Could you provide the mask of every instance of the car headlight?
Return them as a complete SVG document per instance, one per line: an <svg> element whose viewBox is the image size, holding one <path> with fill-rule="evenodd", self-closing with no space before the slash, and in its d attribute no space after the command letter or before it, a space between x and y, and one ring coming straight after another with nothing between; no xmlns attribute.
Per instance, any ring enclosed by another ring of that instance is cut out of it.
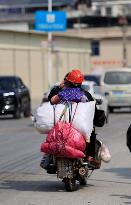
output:
<svg viewBox="0 0 131 205"><path fill-rule="evenodd" d="M12 92L7 92L9 93L4 93L3 95L4 97L11 96L12 96L16 93Z"/></svg>

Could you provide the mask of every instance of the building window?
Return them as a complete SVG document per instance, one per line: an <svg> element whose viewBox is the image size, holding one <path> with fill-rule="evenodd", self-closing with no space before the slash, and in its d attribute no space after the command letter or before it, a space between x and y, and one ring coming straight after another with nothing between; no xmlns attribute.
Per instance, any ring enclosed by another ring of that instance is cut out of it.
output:
<svg viewBox="0 0 131 205"><path fill-rule="evenodd" d="M91 52L92 56L96 56L100 55L100 42L98 40L95 40L91 41Z"/></svg>
<svg viewBox="0 0 131 205"><path fill-rule="evenodd" d="M8 14L21 14L22 11L21 8L9 8L8 10Z"/></svg>
<svg viewBox="0 0 131 205"><path fill-rule="evenodd" d="M106 10L107 17L108 16L112 16L112 8L111 7L107 7Z"/></svg>

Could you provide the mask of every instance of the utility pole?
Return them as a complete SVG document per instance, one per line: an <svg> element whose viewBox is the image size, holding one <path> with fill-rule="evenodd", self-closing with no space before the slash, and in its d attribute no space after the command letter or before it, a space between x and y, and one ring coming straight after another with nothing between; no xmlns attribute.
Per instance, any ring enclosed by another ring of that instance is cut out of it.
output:
<svg viewBox="0 0 131 205"><path fill-rule="evenodd" d="M48 87L50 88L52 80L52 32L48 32ZM48 12L52 12L52 0L48 0Z"/></svg>
<svg viewBox="0 0 131 205"><path fill-rule="evenodd" d="M128 23L127 18L124 14L123 16L120 16L118 21L119 21L120 26L121 26L122 35L123 41L122 39L123 44L122 42L123 46L123 61L122 59L123 63L122 61L123 67L127 67L128 64L127 59L127 34L126 36L127 32L127 27Z"/></svg>

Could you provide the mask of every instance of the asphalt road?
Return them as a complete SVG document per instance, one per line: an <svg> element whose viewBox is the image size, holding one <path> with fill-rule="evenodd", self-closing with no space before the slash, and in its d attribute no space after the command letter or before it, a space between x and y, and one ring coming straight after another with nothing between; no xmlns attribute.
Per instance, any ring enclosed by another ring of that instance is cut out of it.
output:
<svg viewBox="0 0 131 205"><path fill-rule="evenodd" d="M118 112L109 115L109 123L102 128L97 129L98 134L98 138L108 145L112 156L111 162L107 164L103 162L101 169L94 171L90 178L88 179L88 183L85 187L79 186L78 190L74 192L65 192L64 185L55 175L48 175L39 165L41 158L41 154L39 151L40 145L44 138L44 136L37 133L31 123L30 119L25 119L23 118L19 120L7 119L0 119L0 205L72 205L112 205L131 204L131 156L126 145L126 132L128 127L131 122L131 113L127 112Z"/></svg>

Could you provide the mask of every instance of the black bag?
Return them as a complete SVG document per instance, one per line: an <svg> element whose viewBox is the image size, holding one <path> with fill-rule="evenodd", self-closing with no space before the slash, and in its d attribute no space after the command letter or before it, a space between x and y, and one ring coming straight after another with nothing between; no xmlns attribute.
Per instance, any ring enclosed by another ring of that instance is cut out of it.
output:
<svg viewBox="0 0 131 205"><path fill-rule="evenodd" d="M127 131L126 138L127 136L127 146L131 153L131 125L130 125Z"/></svg>
<svg viewBox="0 0 131 205"><path fill-rule="evenodd" d="M94 120L94 125L97 127L103 127L106 121L106 118L104 110L100 110L96 109L95 111Z"/></svg>
<svg viewBox="0 0 131 205"><path fill-rule="evenodd" d="M43 158L40 164L40 165L43 169L47 170L47 173L50 174L55 174L56 172L56 166L53 161L53 156L50 154L46 154Z"/></svg>

